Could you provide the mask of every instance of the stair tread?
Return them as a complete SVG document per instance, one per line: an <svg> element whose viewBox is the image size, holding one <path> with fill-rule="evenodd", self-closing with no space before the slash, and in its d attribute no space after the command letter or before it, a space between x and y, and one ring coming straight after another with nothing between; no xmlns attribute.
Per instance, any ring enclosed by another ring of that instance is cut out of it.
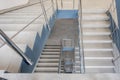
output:
<svg viewBox="0 0 120 80"><path fill-rule="evenodd" d="M47 67L56 67L60 64L56 63L37 63L37 67L44 67L42 66Z"/></svg>
<svg viewBox="0 0 120 80"><path fill-rule="evenodd" d="M98 14L96 13L101 14L106 13L107 10L105 9L84 9L82 10L83 14L86 13L93 13L93 14L95 13Z"/></svg>
<svg viewBox="0 0 120 80"><path fill-rule="evenodd" d="M115 73L114 69L112 68L87 68L86 71L86 73Z"/></svg>
<svg viewBox="0 0 120 80"><path fill-rule="evenodd" d="M59 55L41 55L41 57L59 57Z"/></svg>
<svg viewBox="0 0 120 80"><path fill-rule="evenodd" d="M59 55L61 53L59 52L42 52L42 55Z"/></svg>
<svg viewBox="0 0 120 80"><path fill-rule="evenodd" d="M46 71L44 72L48 71L51 72L52 71L56 71L57 72L58 71L58 67L52 67L54 68L50 67L46 67L48 68L42 67L38 67L34 70L37 71Z"/></svg>
<svg viewBox="0 0 120 80"><path fill-rule="evenodd" d="M110 30L109 29L97 28L83 28L83 34L86 33L97 33L95 32L99 33L102 32L100 33L105 33L109 32L110 34Z"/></svg>
<svg viewBox="0 0 120 80"><path fill-rule="evenodd" d="M95 44L91 43L84 43L83 46L84 44L84 49L112 49L112 44L110 43L93 43Z"/></svg>
<svg viewBox="0 0 120 80"><path fill-rule="evenodd" d="M85 73L115 73L114 68L86 68L85 71ZM75 72L79 73L80 71L79 72L80 68L78 66L75 70Z"/></svg>
<svg viewBox="0 0 120 80"><path fill-rule="evenodd" d="M85 60L85 65L88 66L114 66L112 62L112 60Z"/></svg>
<svg viewBox="0 0 120 80"><path fill-rule="evenodd" d="M112 39L108 36L104 35L99 36L93 35L95 36L83 36L83 40L102 40L107 41Z"/></svg>
<svg viewBox="0 0 120 80"><path fill-rule="evenodd" d="M95 14L91 13L87 13L85 14L84 12L83 16L83 20L108 20L110 18L104 13L100 14L96 13L98 14L93 13Z"/></svg>
<svg viewBox="0 0 120 80"><path fill-rule="evenodd" d="M44 52L60 52L60 49L48 49L44 48L43 51Z"/></svg>
<svg viewBox="0 0 120 80"><path fill-rule="evenodd" d="M110 25L111 24L107 21L83 21L82 23L83 29L84 27L91 28L96 27L96 28L109 27Z"/></svg>
<svg viewBox="0 0 120 80"><path fill-rule="evenodd" d="M96 49L97 48L93 48L91 49L87 48L83 50L86 51L113 51L113 48L106 49L102 48ZM75 51L78 51L80 49L75 49Z"/></svg>
<svg viewBox="0 0 120 80"><path fill-rule="evenodd" d="M98 59L113 59L113 55L111 51L106 52L108 51L97 52L99 51L90 51L92 52L87 51L89 52L85 51L84 54L85 58ZM77 52L75 53L77 59L78 58L80 57L77 57L79 54L79 52Z"/></svg>
<svg viewBox="0 0 120 80"><path fill-rule="evenodd" d="M58 63L59 61L59 59L41 59L37 62L44 63Z"/></svg>

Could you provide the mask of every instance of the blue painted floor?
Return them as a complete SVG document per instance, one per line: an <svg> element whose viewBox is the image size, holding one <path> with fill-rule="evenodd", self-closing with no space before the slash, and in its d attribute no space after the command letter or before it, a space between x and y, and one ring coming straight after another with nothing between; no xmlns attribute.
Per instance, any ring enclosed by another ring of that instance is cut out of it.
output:
<svg viewBox="0 0 120 80"><path fill-rule="evenodd" d="M62 18L66 19L73 18L77 18L78 17L77 13L78 15L78 10L58 10L57 18L60 19L64 19Z"/></svg>

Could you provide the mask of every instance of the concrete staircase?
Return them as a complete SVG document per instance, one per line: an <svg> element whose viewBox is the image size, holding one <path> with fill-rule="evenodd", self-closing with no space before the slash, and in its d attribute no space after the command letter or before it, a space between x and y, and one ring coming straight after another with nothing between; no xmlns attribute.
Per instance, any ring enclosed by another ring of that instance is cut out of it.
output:
<svg viewBox="0 0 120 80"><path fill-rule="evenodd" d="M58 73L59 59L61 46L59 45L45 45L45 46L39 59L35 69L34 72L35 73Z"/></svg>
<svg viewBox="0 0 120 80"><path fill-rule="evenodd" d="M83 19L82 23L83 33L83 39L84 51L85 69L85 73L114 73L114 64L112 63L113 55L113 50L111 36L110 38L111 33L109 29L110 24L109 19L109 17L107 15L105 10L101 10L97 11L95 10L87 11L83 10ZM79 64L80 65L78 48L76 48L75 51L76 51L75 56L76 54L75 58L76 62L75 62L76 64L75 69L76 73L80 72L80 68Z"/></svg>

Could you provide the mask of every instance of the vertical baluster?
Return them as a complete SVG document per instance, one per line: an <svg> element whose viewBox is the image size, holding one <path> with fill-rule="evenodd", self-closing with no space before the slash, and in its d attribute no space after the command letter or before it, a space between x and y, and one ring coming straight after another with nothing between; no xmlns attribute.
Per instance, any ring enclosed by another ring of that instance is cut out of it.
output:
<svg viewBox="0 0 120 80"><path fill-rule="evenodd" d="M42 10L44 17L46 23L49 30L50 31L51 30L48 19L46 12L45 7L43 3L43 0L40 0L40 2Z"/></svg>

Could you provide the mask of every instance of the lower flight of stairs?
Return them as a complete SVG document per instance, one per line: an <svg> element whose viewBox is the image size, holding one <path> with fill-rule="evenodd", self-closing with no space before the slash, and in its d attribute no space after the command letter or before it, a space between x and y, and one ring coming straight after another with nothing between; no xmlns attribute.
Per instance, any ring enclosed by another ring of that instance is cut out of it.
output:
<svg viewBox="0 0 120 80"><path fill-rule="evenodd" d="M34 72L35 73L58 73L59 61L60 53L61 45L45 45L45 46L39 59L35 69Z"/></svg>
<svg viewBox="0 0 120 80"><path fill-rule="evenodd" d="M114 67L115 67L112 61L113 59L113 52L112 41L111 36L110 38L111 33L109 29L110 24L109 22L109 18L105 12L91 12L93 11L87 13L83 13L83 19L82 23L83 33L83 39L84 53L85 69L85 73L114 73ZM75 54L75 72L78 73L80 72L80 68L79 53L79 49L77 48L74 50L76 51Z"/></svg>

